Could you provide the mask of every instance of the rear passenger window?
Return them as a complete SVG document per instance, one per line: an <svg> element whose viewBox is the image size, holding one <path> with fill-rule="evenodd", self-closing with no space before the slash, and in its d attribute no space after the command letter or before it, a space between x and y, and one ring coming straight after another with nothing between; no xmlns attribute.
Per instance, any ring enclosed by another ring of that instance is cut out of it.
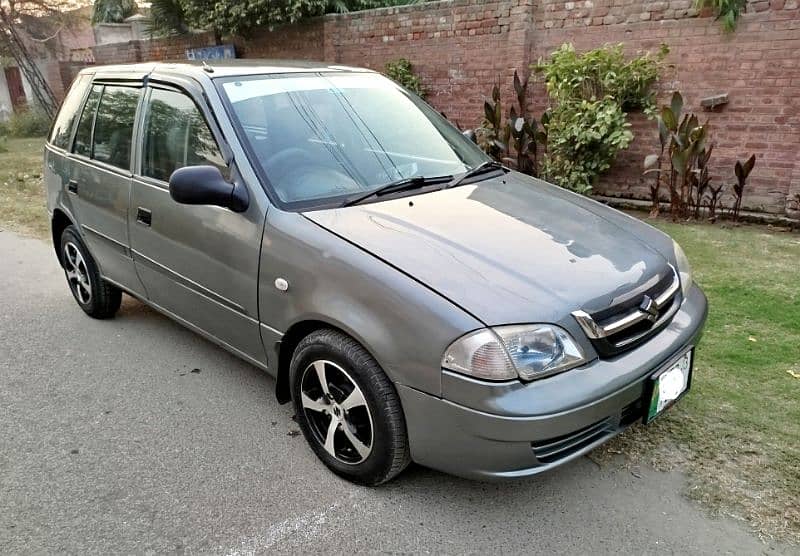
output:
<svg viewBox="0 0 800 556"><path fill-rule="evenodd" d="M88 97L81 115L76 133L75 140L73 147L73 152L82 156L91 157L92 133L95 114L103 89L103 85L94 85Z"/></svg>
<svg viewBox="0 0 800 556"><path fill-rule="evenodd" d="M182 93L159 89L152 89L145 122L144 132L142 174L163 181L168 181L172 173L177 169L185 166L202 165L214 165L225 173L225 164L212 134L201 113L191 98Z"/></svg>
<svg viewBox="0 0 800 556"><path fill-rule="evenodd" d="M94 129L93 140L93 159L121 168L128 169L130 165L130 161L133 127L140 90L128 87L105 86L97 113Z"/></svg>
<svg viewBox="0 0 800 556"><path fill-rule="evenodd" d="M49 140L51 144L59 148L68 149L72 133L73 125L80 111L81 105L87 86L91 79L90 75L82 75L75 80L63 102L60 110L53 126Z"/></svg>

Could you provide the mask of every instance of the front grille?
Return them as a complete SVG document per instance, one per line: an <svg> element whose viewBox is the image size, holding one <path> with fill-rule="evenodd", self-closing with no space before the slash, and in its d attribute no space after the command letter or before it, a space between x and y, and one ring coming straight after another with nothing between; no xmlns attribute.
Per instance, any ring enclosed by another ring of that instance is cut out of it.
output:
<svg viewBox="0 0 800 556"><path fill-rule="evenodd" d="M590 314L583 311L574 311L573 315L589 338L600 356L604 358L613 357L642 343L668 324L678 309L680 301L678 294L680 287L679 276L671 265L670 270L652 286L608 308Z"/></svg>
<svg viewBox="0 0 800 556"><path fill-rule="evenodd" d="M542 463L551 463L563 459L607 435L616 429L613 418L607 418L572 433L538 442L531 443L536 458Z"/></svg>

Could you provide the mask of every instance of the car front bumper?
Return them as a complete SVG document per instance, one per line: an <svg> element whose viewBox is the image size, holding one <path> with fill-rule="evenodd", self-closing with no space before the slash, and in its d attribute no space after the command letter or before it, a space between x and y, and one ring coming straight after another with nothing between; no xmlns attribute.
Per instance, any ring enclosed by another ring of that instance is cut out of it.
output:
<svg viewBox="0 0 800 556"><path fill-rule="evenodd" d="M643 345L610 360L596 360L583 367L527 384L517 381L491 384L443 370L442 399L402 385L397 385L406 417L412 459L422 465L468 478L483 479L524 477L542 472L578 457L607 441L642 417L644 410L642 400L647 379L656 371L671 364L699 341L707 314L706 296L694 285L670 324Z"/></svg>

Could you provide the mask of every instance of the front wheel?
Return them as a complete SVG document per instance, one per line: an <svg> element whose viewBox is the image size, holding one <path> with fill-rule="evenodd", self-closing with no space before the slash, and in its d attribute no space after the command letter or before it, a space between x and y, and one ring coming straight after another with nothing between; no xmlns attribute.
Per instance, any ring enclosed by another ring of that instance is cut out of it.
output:
<svg viewBox="0 0 800 556"><path fill-rule="evenodd" d="M410 457L405 422L399 398L393 385L374 359L358 342L340 332L332 330L322 330L313 333L301 341L294 353L290 367L293 401L299 426L314 452L332 471L355 483L375 486L392 479L410 463Z"/></svg>

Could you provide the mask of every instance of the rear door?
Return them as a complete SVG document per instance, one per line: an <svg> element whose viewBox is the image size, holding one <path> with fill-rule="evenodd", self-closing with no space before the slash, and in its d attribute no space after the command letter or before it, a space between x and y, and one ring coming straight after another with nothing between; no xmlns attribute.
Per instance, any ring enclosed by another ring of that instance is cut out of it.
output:
<svg viewBox="0 0 800 556"><path fill-rule="evenodd" d="M198 86L188 80L179 86L151 79L145 96L141 130L138 142L141 148L133 185L130 209L131 243L137 269L152 302L254 362L266 364L265 355L259 332L257 295L260 246L265 216L264 208L253 202L243 214L220 207L177 204L170 196L168 182L173 171L184 166L211 165L218 167L229 180L240 180L234 169L228 167L219 148L222 138Z"/></svg>
<svg viewBox="0 0 800 556"><path fill-rule="evenodd" d="M128 206L131 189L132 144L137 112L143 89L140 81L103 81L95 79L84 106L78 123L72 148L71 175L68 185L68 194L85 242L96 261L103 277L136 293L143 293L132 261L128 231Z"/></svg>

